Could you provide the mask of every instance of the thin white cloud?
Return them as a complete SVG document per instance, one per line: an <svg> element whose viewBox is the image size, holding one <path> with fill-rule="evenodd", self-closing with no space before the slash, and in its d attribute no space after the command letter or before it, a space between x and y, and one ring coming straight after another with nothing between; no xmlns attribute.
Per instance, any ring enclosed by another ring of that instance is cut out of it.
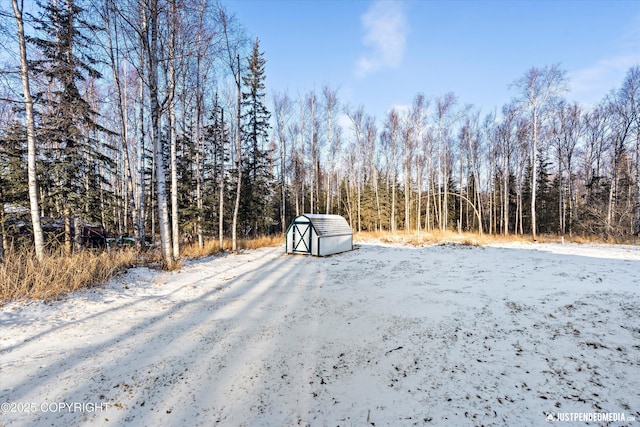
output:
<svg viewBox="0 0 640 427"><path fill-rule="evenodd" d="M574 97L587 101L596 102L604 97L610 90L618 88L622 83L627 72L632 66L640 64L640 54L624 54L608 58L601 59L597 63L590 67L574 71L569 73L571 92Z"/></svg>
<svg viewBox="0 0 640 427"><path fill-rule="evenodd" d="M636 15L631 21L631 23L614 42L614 50L592 65L569 73L571 90L572 95L582 101L593 104L599 102L609 91L620 87L629 69L634 66L640 65L640 15Z"/></svg>
<svg viewBox="0 0 640 427"><path fill-rule="evenodd" d="M363 77L384 68L395 68L399 66L404 55L408 27L402 5L399 1L389 0L377 0L371 6L367 12L361 16L361 23L365 32L362 42L367 49L366 53L359 58L356 64L356 75Z"/></svg>
<svg viewBox="0 0 640 427"><path fill-rule="evenodd" d="M386 114L390 114L391 110L395 110L400 116L407 116L411 113L412 105L410 104L396 104L386 111Z"/></svg>

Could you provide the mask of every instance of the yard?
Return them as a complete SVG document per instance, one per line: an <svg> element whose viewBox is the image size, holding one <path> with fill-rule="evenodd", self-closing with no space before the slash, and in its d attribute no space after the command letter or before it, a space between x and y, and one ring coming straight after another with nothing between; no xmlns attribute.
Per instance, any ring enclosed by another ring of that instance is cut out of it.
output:
<svg viewBox="0 0 640 427"><path fill-rule="evenodd" d="M629 246L538 244L515 243L489 247L448 244L419 247L373 242L359 244L354 251L325 258L285 255L283 246L189 262L181 271L160 272L138 267L100 289L84 290L52 303L10 303L0 309L0 426L56 425L279 426L544 425L547 420L589 422L593 425L630 425L640 416L640 248Z"/></svg>

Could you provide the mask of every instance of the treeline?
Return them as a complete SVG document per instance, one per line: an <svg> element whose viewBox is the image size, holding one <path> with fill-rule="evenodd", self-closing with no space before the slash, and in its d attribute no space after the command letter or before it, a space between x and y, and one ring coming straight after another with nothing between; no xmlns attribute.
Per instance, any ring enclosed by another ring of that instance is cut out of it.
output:
<svg viewBox="0 0 640 427"><path fill-rule="evenodd" d="M280 151L279 164L284 166L279 173L283 204L281 211L335 213L346 215L355 230L454 230L498 234L531 234L545 233L625 238L639 235L640 224L640 67L631 67L619 88L612 90L598 105L587 108L565 99L569 82L564 71L557 65L533 68L512 83L514 98L500 110L483 115L472 106L460 104L453 92L430 98L418 93L411 106L400 111L393 109L379 122L361 108L340 108L335 91L325 87L320 95L310 92L294 103L285 94L274 97L275 139ZM349 120L341 126L335 123L336 111L344 111ZM351 136L344 139L343 129Z"/></svg>
<svg viewBox="0 0 640 427"><path fill-rule="evenodd" d="M231 239L235 249L237 237L284 231L294 215L305 212L342 214L356 230L454 230L509 234L559 233L622 238L639 234L640 219L640 66L631 68L624 79L597 106L581 106L567 101L568 78L558 65L532 68L512 83L514 98L500 110L487 114L459 102L453 93L428 98L419 93L407 109L394 109L378 119L361 108L341 104L337 90L328 86L293 97L285 92L267 96L266 78L268 66L258 40L247 38L239 21L221 4L205 0L186 2L178 0L64 0L38 5L25 13L21 0L12 0L12 10L2 10L3 44L9 54L4 68L0 112L0 205L7 206L0 219L3 247L19 230L19 206L30 210L29 230L38 257L44 256L46 242L40 220L54 217L64 222L63 244L70 253L74 248L74 227L81 223L100 224L113 233L133 235L142 247L147 237L158 238L167 267L180 255L180 243L192 239L202 246L206 238Z"/></svg>

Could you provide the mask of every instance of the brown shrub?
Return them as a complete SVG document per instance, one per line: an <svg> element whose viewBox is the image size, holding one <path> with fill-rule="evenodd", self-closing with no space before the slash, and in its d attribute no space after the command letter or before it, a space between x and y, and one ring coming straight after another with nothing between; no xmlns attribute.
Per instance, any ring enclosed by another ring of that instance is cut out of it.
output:
<svg viewBox="0 0 640 427"><path fill-rule="evenodd" d="M29 251L7 253L4 260L0 265L0 302L15 299L56 299L65 294L79 289L92 287L103 283L119 273L138 263L138 255L132 251L120 251L111 253L103 252L83 251L70 255L59 253L49 254L41 263L37 261L33 252Z"/></svg>

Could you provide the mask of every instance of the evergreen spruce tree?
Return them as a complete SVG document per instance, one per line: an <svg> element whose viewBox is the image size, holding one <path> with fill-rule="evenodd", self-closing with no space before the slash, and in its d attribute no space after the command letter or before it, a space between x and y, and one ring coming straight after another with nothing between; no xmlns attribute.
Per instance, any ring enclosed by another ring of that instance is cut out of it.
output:
<svg viewBox="0 0 640 427"><path fill-rule="evenodd" d="M101 168L112 166L112 161L100 148L99 133L110 132L97 123L97 114L83 96L80 89L81 85L90 78L100 78L100 74L95 67L97 62L89 53L91 49L91 41L83 31L96 31L95 27L82 18L83 9L76 5L74 0L59 0L39 6L44 10L42 16L36 20L35 28L41 33L42 37L29 37L29 41L37 46L43 55L40 59L31 61L31 69L49 82L49 87L36 94L35 100L42 108L40 136L49 143L49 158L53 160L51 173L55 182L55 192L51 194L65 219L65 240L67 251L71 251L72 220L84 213L87 220L97 220L95 216L91 217L91 213L97 213L87 201L95 201L99 192L106 183Z"/></svg>
<svg viewBox="0 0 640 427"><path fill-rule="evenodd" d="M0 135L0 164L3 166L0 169L0 209L4 203L15 204L21 204L28 200L27 173L26 165L24 159L26 156L26 129L17 123L14 123Z"/></svg>
<svg viewBox="0 0 640 427"><path fill-rule="evenodd" d="M19 228L22 218L17 214L5 215L4 208L5 204L14 205L19 205L28 199L27 176L27 169L24 160L27 153L26 129L18 123L14 123L0 135L0 178L0 263L3 259L5 247L8 247L8 234L19 235L21 230Z"/></svg>
<svg viewBox="0 0 640 427"><path fill-rule="evenodd" d="M251 55L248 59L248 70L243 79L242 107L243 111L242 118L243 126L242 131L243 147L245 151L243 170L243 183L240 214L240 221L244 226L245 235L250 232L255 236L261 231L266 231L268 220L272 215L270 209L272 173L270 169L269 152L264 148L268 140L270 126L269 122L270 114L266 106L265 75L265 61L263 52L260 52L258 39L256 39Z"/></svg>
<svg viewBox="0 0 640 427"><path fill-rule="evenodd" d="M188 123L183 135L177 138L176 149L177 147L177 164L178 186L177 196L180 227L185 233L187 237L191 237L195 236L198 211L196 204L195 187L196 189L195 164L194 160L196 147L193 132L193 126Z"/></svg>
<svg viewBox="0 0 640 427"><path fill-rule="evenodd" d="M548 234L558 231L557 224L557 213L555 208L557 199L557 182L552 181L549 171L551 163L548 159L548 154L541 149L538 154L537 183L538 193L536 194L537 200L537 215L539 218L537 225L537 232Z"/></svg>
<svg viewBox="0 0 640 427"><path fill-rule="evenodd" d="M226 203L225 197L229 196L226 190L227 184L225 166L228 161L228 148L230 140L225 119L225 111L220 105L217 92L209 119L209 123L205 128L205 155L207 159L204 172L205 180L205 203L211 207L209 218L205 218L205 221L209 220L209 228L217 230L220 247L223 247L224 240L225 220L225 206L229 207L232 203Z"/></svg>

